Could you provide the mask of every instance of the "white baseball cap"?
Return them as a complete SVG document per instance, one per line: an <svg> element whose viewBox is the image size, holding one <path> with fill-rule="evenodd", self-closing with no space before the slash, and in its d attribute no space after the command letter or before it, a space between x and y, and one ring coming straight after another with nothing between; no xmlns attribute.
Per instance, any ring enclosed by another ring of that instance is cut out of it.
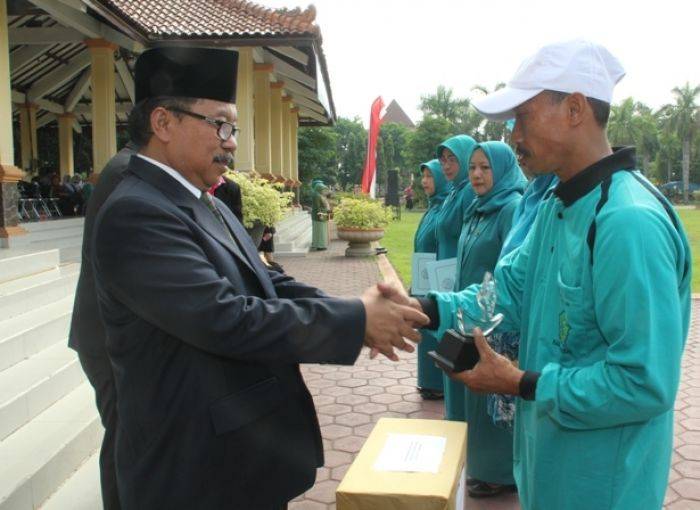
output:
<svg viewBox="0 0 700 510"><path fill-rule="evenodd" d="M604 47L589 41L579 39L546 45L531 56L524 60L506 87L484 97L474 100L472 104L476 110L490 120L506 120L515 117L514 109L543 91L548 90L570 93L578 92L588 97L611 103L614 86L624 77L625 72L619 61Z"/></svg>

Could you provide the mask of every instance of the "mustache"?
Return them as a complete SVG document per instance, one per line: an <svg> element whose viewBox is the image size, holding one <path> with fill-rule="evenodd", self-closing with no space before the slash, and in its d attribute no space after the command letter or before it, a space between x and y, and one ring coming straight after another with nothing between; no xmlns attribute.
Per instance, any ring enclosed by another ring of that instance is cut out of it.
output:
<svg viewBox="0 0 700 510"><path fill-rule="evenodd" d="M224 154L219 154L215 156L214 155L213 162L216 163L223 164L227 166L232 166L234 162L234 156L230 153L222 153Z"/></svg>
<svg viewBox="0 0 700 510"><path fill-rule="evenodd" d="M518 145L516 147L516 154L521 155L527 157L531 155L531 153L526 149Z"/></svg>

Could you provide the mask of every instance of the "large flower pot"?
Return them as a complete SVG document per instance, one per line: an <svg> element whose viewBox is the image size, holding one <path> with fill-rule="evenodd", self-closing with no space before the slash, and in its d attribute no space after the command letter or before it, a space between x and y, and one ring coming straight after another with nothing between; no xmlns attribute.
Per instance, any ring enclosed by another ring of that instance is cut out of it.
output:
<svg viewBox="0 0 700 510"><path fill-rule="evenodd" d="M384 229L366 229L344 228L337 228L338 238L348 241L349 245L345 252L345 256L350 257L364 257L374 255L375 251L371 247L370 243L381 239L384 235Z"/></svg>
<svg viewBox="0 0 700 510"><path fill-rule="evenodd" d="M255 246L258 247L262 239L265 227L260 221L256 220L252 228L245 228L251 238Z"/></svg>

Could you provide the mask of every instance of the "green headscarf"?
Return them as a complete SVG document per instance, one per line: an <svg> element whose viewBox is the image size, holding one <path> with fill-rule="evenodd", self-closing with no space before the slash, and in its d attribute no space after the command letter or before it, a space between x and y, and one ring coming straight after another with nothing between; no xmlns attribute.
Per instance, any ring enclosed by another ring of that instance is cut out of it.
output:
<svg viewBox="0 0 700 510"><path fill-rule="evenodd" d="M455 187L461 187L460 185L464 183L468 183L468 175L469 163L476 141L471 137L467 135L457 135L448 139L438 146L436 150L436 158L440 158L444 149L447 148L455 155L459 163L459 172L451 184Z"/></svg>
<svg viewBox="0 0 700 510"><path fill-rule="evenodd" d="M485 154L490 164L493 178L493 185L490 191L481 197L477 195L465 212L464 221L476 212L487 213L499 209L506 203L512 201L512 195L522 195L527 185L527 181L518 164L513 150L505 143L498 141L489 141L475 145L474 152L480 148Z"/></svg>
<svg viewBox="0 0 700 510"><path fill-rule="evenodd" d="M314 181L312 187L313 191L312 200L312 221L327 221L327 219L319 219L318 213L328 213L328 207L327 202L323 196L323 191L327 189L327 186L319 179Z"/></svg>
<svg viewBox="0 0 700 510"><path fill-rule="evenodd" d="M444 200L449 192L449 183L445 177L440 163L438 159L434 159L420 165L420 170L428 169L433 176L435 192L429 198L430 207L438 203L441 204Z"/></svg>
<svg viewBox="0 0 700 510"><path fill-rule="evenodd" d="M457 251L464 213L474 199L474 193L467 178L469 161L476 142L470 137L466 135L458 135L450 138L437 147L436 152L439 156L443 149L447 148L453 152L459 163L459 173L448 187L449 191L438 214L436 227L437 233L437 260L455 257Z"/></svg>
<svg viewBox="0 0 700 510"><path fill-rule="evenodd" d="M415 234L414 241L414 252L436 253L437 249L436 224L438 215L443 202L449 191L449 184L443 174L441 165L436 158L420 165L420 170L427 169L431 172L434 181L435 191L429 198L429 208L421 219Z"/></svg>

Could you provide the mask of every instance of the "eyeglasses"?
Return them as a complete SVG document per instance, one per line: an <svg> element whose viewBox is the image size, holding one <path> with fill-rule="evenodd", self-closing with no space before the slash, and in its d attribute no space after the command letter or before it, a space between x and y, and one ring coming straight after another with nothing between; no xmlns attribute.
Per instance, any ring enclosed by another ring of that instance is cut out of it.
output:
<svg viewBox="0 0 700 510"><path fill-rule="evenodd" d="M179 113L191 116L191 117L199 119L217 127L217 136L223 141L227 141L232 136L236 137L240 130L232 123L205 116L197 113L182 109L172 107L167 110Z"/></svg>
<svg viewBox="0 0 700 510"><path fill-rule="evenodd" d="M453 155L449 155L447 156L442 156L439 158L439 162L443 164L447 163L451 163L453 164L458 162L457 157Z"/></svg>

